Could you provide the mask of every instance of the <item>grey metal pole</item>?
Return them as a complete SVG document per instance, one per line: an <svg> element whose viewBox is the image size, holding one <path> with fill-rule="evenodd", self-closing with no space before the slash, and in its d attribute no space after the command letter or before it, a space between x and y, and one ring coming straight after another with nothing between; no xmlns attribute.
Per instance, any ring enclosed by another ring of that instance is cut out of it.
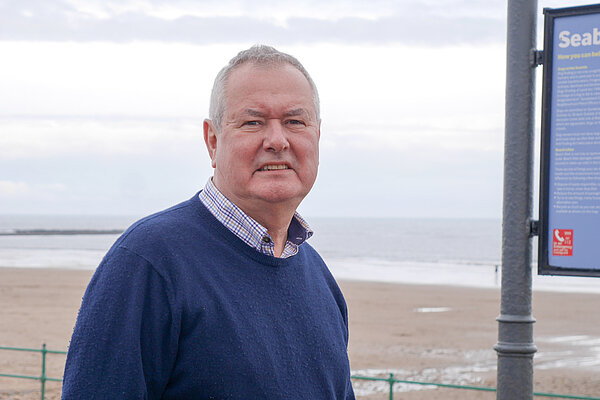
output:
<svg viewBox="0 0 600 400"><path fill-rule="evenodd" d="M531 220L533 197L533 163L535 84L535 61L537 0L508 0L506 103L503 213L501 314L498 318L498 342L494 347L498 354L497 387L497 400L533 399L533 356L536 350L533 340L533 324L535 320L532 315Z"/></svg>

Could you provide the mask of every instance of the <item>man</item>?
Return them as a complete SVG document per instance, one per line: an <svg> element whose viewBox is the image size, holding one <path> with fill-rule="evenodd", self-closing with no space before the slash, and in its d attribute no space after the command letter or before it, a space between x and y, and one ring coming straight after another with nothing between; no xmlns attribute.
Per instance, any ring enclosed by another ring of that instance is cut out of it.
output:
<svg viewBox="0 0 600 400"><path fill-rule="evenodd" d="M311 188L317 176L320 125L318 93L310 76L296 59L267 46L256 46L240 53L217 75L211 98L210 119L204 121L204 137L215 173L204 189L190 200L146 218L131 226L109 251L98 268L84 297L67 356L63 388L63 399L98 398L231 399L354 399L347 355L347 310L342 294L321 258L305 241L313 234L306 223L295 210Z"/></svg>

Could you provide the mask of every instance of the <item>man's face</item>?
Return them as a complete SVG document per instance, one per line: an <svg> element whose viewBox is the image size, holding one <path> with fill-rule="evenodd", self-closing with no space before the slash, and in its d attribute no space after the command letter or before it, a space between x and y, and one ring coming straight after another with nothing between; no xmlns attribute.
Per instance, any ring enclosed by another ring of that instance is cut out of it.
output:
<svg viewBox="0 0 600 400"><path fill-rule="evenodd" d="M256 210L264 212L266 207L277 205L289 206L292 212L310 190L316 178L319 158L318 145L321 124L317 120L312 91L308 81L300 71L288 64L265 67L247 63L234 70L229 77L226 86L226 106L220 132L216 133L212 120L204 122L205 139L215 172L213 182L224 195L251 216Z"/></svg>

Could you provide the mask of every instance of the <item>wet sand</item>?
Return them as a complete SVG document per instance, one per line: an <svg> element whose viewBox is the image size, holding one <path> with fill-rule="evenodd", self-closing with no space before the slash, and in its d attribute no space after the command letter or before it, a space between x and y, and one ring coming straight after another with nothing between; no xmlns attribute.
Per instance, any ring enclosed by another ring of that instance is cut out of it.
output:
<svg viewBox="0 0 600 400"><path fill-rule="evenodd" d="M350 337L349 352L353 374L386 377L392 372L397 379L493 387L496 382L496 354L492 348L497 340L497 323L495 319L499 313L500 290L464 288L444 286L406 285L349 281L340 282L350 310ZM600 295L544 292L534 292L533 313L537 320L534 326L535 341L538 349L535 359L534 391L541 392L600 397L600 314L598 310ZM24 269L0 268L0 346L39 349L44 342L50 350L66 350L83 293L92 273L88 271L49 269ZM409 399L495 399L495 393L396 384L396 398ZM0 350L0 373L39 376L41 369L41 354ZM0 399L40 399L40 382L32 380L0 377ZM389 387L383 384L354 380L357 397L363 399L387 399ZM61 378L65 355L48 355L47 376ZM46 386L46 398L59 399L60 383L48 382Z"/></svg>

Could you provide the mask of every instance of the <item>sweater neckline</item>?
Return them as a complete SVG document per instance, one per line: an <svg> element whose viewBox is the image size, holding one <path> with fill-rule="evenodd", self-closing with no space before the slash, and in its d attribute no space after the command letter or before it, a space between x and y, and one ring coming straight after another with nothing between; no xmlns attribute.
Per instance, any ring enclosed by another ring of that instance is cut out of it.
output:
<svg viewBox="0 0 600 400"><path fill-rule="evenodd" d="M191 205L197 210L200 217L207 222L210 228L241 253L264 265L275 267L285 267L296 262L298 258L299 253L303 251L303 245L300 246L297 254L287 258L280 258L264 254L258 251L247 244L230 231L219 221L212 214L200 200L198 196L199 192L190 199Z"/></svg>

